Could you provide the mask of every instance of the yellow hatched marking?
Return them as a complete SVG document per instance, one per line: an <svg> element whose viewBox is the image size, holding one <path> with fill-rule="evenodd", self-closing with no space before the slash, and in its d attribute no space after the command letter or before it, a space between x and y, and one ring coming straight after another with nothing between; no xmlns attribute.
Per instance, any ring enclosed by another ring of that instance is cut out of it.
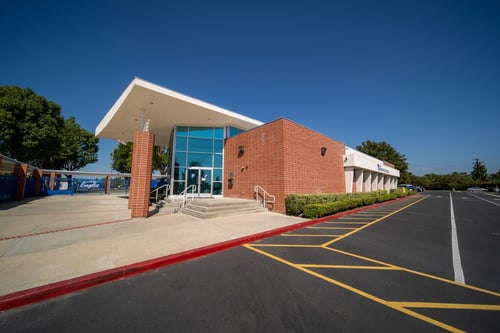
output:
<svg viewBox="0 0 500 333"><path fill-rule="evenodd" d="M363 225L368 223L370 222L340 222L326 221L328 222L324 222L322 223L331 224L352 224Z"/></svg>
<svg viewBox="0 0 500 333"><path fill-rule="evenodd" d="M299 244L267 244L255 243L253 244L247 244L249 245L257 247L287 247L306 248L323 248L319 245L315 245Z"/></svg>
<svg viewBox="0 0 500 333"><path fill-rule="evenodd" d="M317 229L334 230L353 230L358 228L348 227L319 227L309 226L308 229Z"/></svg>
<svg viewBox="0 0 500 333"><path fill-rule="evenodd" d="M400 270L402 269L396 267L374 266L363 266L341 265L335 265L315 264L297 264L302 267L309 268L322 268L343 269L351 269L372 270Z"/></svg>
<svg viewBox="0 0 500 333"><path fill-rule="evenodd" d="M400 306L397 304L393 304L373 295L367 293L359 289L350 286L346 284L323 275L310 270L306 268L288 261L282 258L278 257L259 249L253 247L253 246L247 244L243 246L250 250L254 251L277 261L301 271L350 291L361 296L411 316L431 324L453 332L465 332L454 327L438 321Z"/></svg>
<svg viewBox="0 0 500 333"><path fill-rule="evenodd" d="M427 195L420 199L401 208L396 210L391 213L386 215L371 222L357 229L347 233L337 238L323 244L325 246L327 246L331 244L347 237L374 224L383 220L411 206L416 204L429 197L429 195Z"/></svg>
<svg viewBox="0 0 500 333"><path fill-rule="evenodd" d="M368 261L389 267L397 268L397 269L402 271L432 279L461 287L472 290L495 296L500 297L500 293L495 292L477 287L469 285L464 284L440 277L425 273L406 268L394 265L377 260L340 250L322 246L323 248L331 251L336 252L350 256L360 259Z"/></svg>
<svg viewBox="0 0 500 333"><path fill-rule="evenodd" d="M326 235L318 234L281 234L281 236L290 237L331 237L338 237L342 235L336 235L332 234L330 235L324 234Z"/></svg>
<svg viewBox="0 0 500 333"><path fill-rule="evenodd" d="M447 309L470 310L479 310L496 311L500 311L500 305L480 304L471 304L449 303L422 302L388 302L396 305L407 308L420 308Z"/></svg>

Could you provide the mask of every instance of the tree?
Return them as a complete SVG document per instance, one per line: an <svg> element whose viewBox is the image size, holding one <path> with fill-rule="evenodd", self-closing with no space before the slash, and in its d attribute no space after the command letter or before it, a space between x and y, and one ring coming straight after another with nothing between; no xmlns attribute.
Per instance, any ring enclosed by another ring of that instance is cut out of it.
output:
<svg viewBox="0 0 500 333"><path fill-rule="evenodd" d="M126 142L128 143L121 144L115 149L113 151L111 155L113 163L112 164L112 168L117 171L121 173L131 173L132 160L133 142Z"/></svg>
<svg viewBox="0 0 500 333"><path fill-rule="evenodd" d="M20 160L41 168L52 168L52 158L57 155L62 142L61 130L64 126L64 119L60 114L60 106L54 103L49 101L44 97L36 95L30 88L23 89L13 86L0 86L0 151L7 156Z"/></svg>
<svg viewBox="0 0 500 333"><path fill-rule="evenodd" d="M77 170L88 164L97 162L98 140L91 133L81 128L75 121L74 117L65 120L61 113L61 107L54 102L48 101L45 97L36 95L29 87L24 89L13 86L0 86L0 152L10 157L44 169L54 169Z"/></svg>
<svg viewBox="0 0 500 333"><path fill-rule="evenodd" d="M356 149L357 150L379 159L390 163L394 165L396 169L400 170L400 183L410 183L410 176L408 172L408 165L406 161L406 157L398 152L389 144L384 141L380 142L376 142L369 140L362 142L362 144L357 146Z"/></svg>
<svg viewBox="0 0 500 333"><path fill-rule="evenodd" d="M125 144L121 144L115 149L114 149L111 155L113 161L112 166L113 169L119 172L126 173L130 173L132 164L133 142L129 142ZM159 145L154 147L152 166L154 170L159 170L161 175L165 175L168 170L169 157L170 158L168 149L161 148Z"/></svg>
<svg viewBox="0 0 500 333"><path fill-rule="evenodd" d="M57 162L55 164L57 165L57 169L62 169L71 171L73 170L77 170L84 167L85 165L97 162L98 145L99 139L94 136L93 134L82 128L75 122L75 118L72 116L65 120L64 130L62 133L63 139Z"/></svg>
<svg viewBox="0 0 500 333"><path fill-rule="evenodd" d="M153 169L159 171L161 175L166 175L166 174L168 170L170 155L168 149L160 147L161 146L155 146L155 148L153 156Z"/></svg>
<svg viewBox="0 0 500 333"><path fill-rule="evenodd" d="M471 173L472 178L476 181L479 181L480 184L487 179L487 170L485 166L482 162L481 163L477 157L474 161L473 166L473 170Z"/></svg>

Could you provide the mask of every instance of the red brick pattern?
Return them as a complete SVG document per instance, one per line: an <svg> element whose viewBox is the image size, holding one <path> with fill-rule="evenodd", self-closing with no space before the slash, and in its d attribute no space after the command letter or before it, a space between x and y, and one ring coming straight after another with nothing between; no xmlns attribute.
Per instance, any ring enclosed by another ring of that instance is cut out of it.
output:
<svg viewBox="0 0 500 333"><path fill-rule="evenodd" d="M24 193L27 179L27 175L28 165L26 164L16 164L14 170L14 175L18 177L18 182L16 194L16 200L20 200L24 199Z"/></svg>
<svg viewBox="0 0 500 333"><path fill-rule="evenodd" d="M152 163L154 144L154 134L150 132L145 132L137 131L134 135L134 145L132 158L131 179L129 198L129 207L131 210L131 218L148 217L149 212L150 186L152 170Z"/></svg>
<svg viewBox="0 0 500 333"><path fill-rule="evenodd" d="M35 180L35 186L33 195L35 196L39 196L41 192L41 182L43 174L42 170L38 169L33 171L33 176Z"/></svg>
<svg viewBox="0 0 500 333"><path fill-rule="evenodd" d="M254 186L259 184L269 193L276 196L276 204L267 206L273 211L285 213L285 199L288 194L334 193L345 192L345 183L343 163L343 156L345 149L345 145L284 118L274 121L235 136L226 140L224 154L224 197L255 199ZM228 181L231 172L234 172L234 181L232 186ZM326 147L326 154L322 156L320 147ZM240 152L240 145L244 151Z"/></svg>

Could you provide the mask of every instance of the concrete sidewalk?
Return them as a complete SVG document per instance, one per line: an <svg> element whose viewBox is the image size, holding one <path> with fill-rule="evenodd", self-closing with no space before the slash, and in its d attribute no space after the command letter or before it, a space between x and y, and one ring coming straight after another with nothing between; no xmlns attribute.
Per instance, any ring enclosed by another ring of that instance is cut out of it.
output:
<svg viewBox="0 0 500 333"><path fill-rule="evenodd" d="M219 244L226 244L257 235L261 235L276 229L291 228L308 223L308 220L267 212L201 220L184 214L159 213L146 219L131 219L127 197L109 195L77 195L73 196L53 196L38 198L29 201L0 204L0 301L15 298L27 291L31 294L44 290L44 286L50 285L55 286L62 280L67 287L73 283L82 283L82 277L99 281L101 272L116 274L115 270L141 270L137 265L141 263L150 267L161 264L158 258L174 258L178 254L192 253L197 250L204 251Z"/></svg>

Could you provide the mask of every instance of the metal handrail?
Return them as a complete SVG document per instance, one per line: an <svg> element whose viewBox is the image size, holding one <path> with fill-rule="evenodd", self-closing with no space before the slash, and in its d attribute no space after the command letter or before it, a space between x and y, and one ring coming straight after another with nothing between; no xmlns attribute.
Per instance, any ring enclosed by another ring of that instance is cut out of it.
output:
<svg viewBox="0 0 500 333"><path fill-rule="evenodd" d="M256 185L254 188L255 196L257 201L259 201L259 191L263 192L262 193L263 200L262 201L262 206L265 207L267 203L272 203L274 204L276 199L274 195L269 194L264 188L259 185ZM273 199L271 200L266 200L266 197L269 197Z"/></svg>
<svg viewBox="0 0 500 333"><path fill-rule="evenodd" d="M159 190L165 188L165 192L166 192L170 189L170 185L169 184L165 184L157 188L152 191L151 190L150 197L155 191L155 203L158 203L158 200Z"/></svg>
<svg viewBox="0 0 500 333"><path fill-rule="evenodd" d="M175 200L175 199L183 197L182 198L182 203L181 207L183 208L185 207L185 203L187 200L187 193L189 189L193 190L190 192L193 193L196 191L197 187L195 184L193 184L184 189L183 191L174 197L170 199L170 202L174 202ZM191 199L193 200L193 196Z"/></svg>

